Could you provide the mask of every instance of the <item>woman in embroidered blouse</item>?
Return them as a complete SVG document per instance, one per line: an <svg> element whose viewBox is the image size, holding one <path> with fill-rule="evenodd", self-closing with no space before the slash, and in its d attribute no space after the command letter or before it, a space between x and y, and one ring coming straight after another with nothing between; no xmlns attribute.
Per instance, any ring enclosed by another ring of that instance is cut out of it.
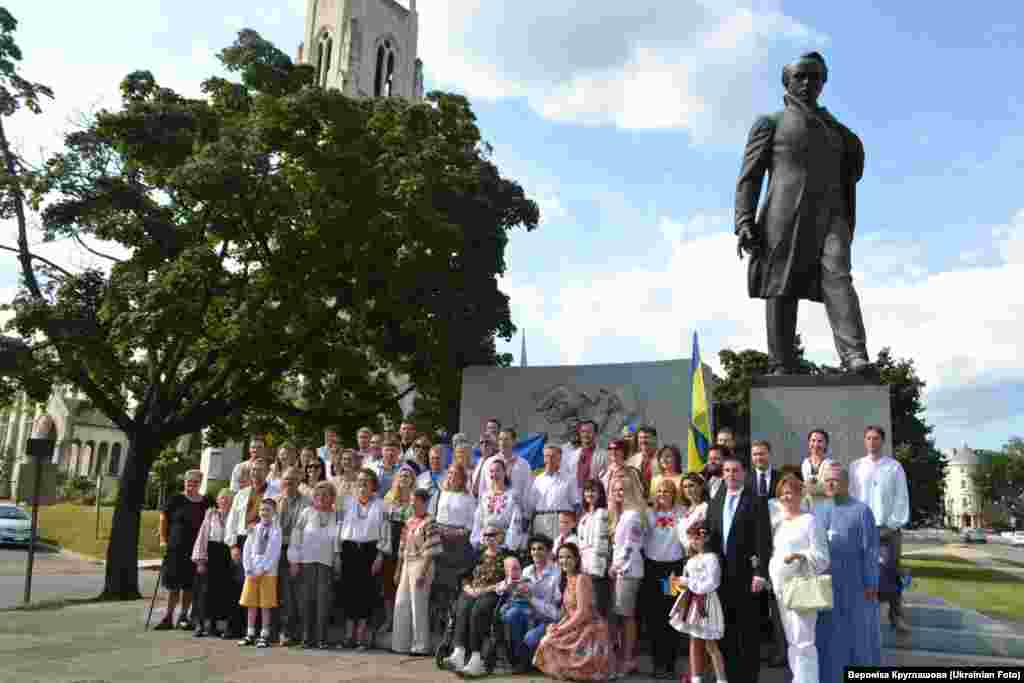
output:
<svg viewBox="0 0 1024 683"><path fill-rule="evenodd" d="M684 549L677 535L677 526L685 511L677 503L677 490L674 481L667 477L661 477L654 491L654 506L648 513L649 532L645 544L644 575L641 594L647 634L651 638L655 678L674 679L679 642L679 637L668 624L668 616L674 602L668 587L669 577L682 571L684 564Z"/></svg>
<svg viewBox="0 0 1024 683"><path fill-rule="evenodd" d="M592 582L591 577L581 571L581 556L576 544L566 543L559 549L558 560L561 571L562 617L558 623L548 626L535 654L533 662L537 668L548 675L562 680L607 681L615 671L612 645L608 623L593 609Z"/></svg>
<svg viewBox="0 0 1024 683"><path fill-rule="evenodd" d="M298 464L298 452L293 444L287 442L279 448L274 462L271 466L267 479L268 485L272 485L275 490L279 491L281 487L281 481L284 471Z"/></svg>
<svg viewBox="0 0 1024 683"><path fill-rule="evenodd" d="M395 599L397 592L397 579L400 574L398 566L400 559L398 551L407 520L413 515L412 493L415 489L415 480L419 473L418 465L412 461L402 463L392 483L391 489L384 497L384 501L387 506L388 516L391 527L391 551L384 561L382 570L383 596L387 618L378 631L382 633L391 629L393 619Z"/></svg>
<svg viewBox="0 0 1024 683"><path fill-rule="evenodd" d="M439 495L436 519L444 550L436 560L435 584L451 591L459 590L457 577L461 576L475 564L476 554L470 542L470 535L473 528L477 505L476 499L467 491L468 475L466 470L458 464L453 463L448 469Z"/></svg>
<svg viewBox="0 0 1024 683"><path fill-rule="evenodd" d="M581 554L581 572L587 574L591 579L595 601L594 607L601 616L607 618L610 602L611 591L608 576L608 567L611 555L611 550L606 493L600 481L591 478L583 484L581 514L577 524L578 547Z"/></svg>
<svg viewBox="0 0 1024 683"><path fill-rule="evenodd" d="M392 651L401 654L411 654L417 656L431 656L430 639L429 599L434 573L434 558L443 550L434 520L426 513L430 497L430 490L418 489L413 493L413 514L406 523L398 553L401 560L399 570L392 636Z"/></svg>
<svg viewBox="0 0 1024 683"><path fill-rule="evenodd" d="M355 462L356 455L354 450L350 448L341 449L337 462L334 467L335 475L329 480L336 492L336 502L355 495L357 490L357 483L358 469Z"/></svg>
<svg viewBox="0 0 1024 683"><path fill-rule="evenodd" d="M808 511L825 496L822 480L824 474L833 465L833 460L827 456L830 438L827 432L821 429L815 429L808 434L808 456L801 462L801 473L804 483L805 507Z"/></svg>
<svg viewBox="0 0 1024 683"><path fill-rule="evenodd" d="M237 606L241 591L241 586L236 579L236 573L231 562L229 549L225 541L225 523L231 507L233 492L226 486L218 494L215 508L208 509L194 544L191 558L196 566L196 572L199 577L199 588L196 603L196 637L220 636L215 624L218 619L230 619L240 614ZM228 625L228 630L241 628L240 620L234 619L237 623Z"/></svg>
<svg viewBox="0 0 1024 683"><path fill-rule="evenodd" d="M636 647L638 634L637 603L639 589L644 573L642 552L647 532L647 506L644 500L640 480L627 471L612 480L609 513L609 527L613 530L613 553L609 576L614 582L614 612L621 617L621 658L619 674L627 675L637 670Z"/></svg>
<svg viewBox="0 0 1024 683"><path fill-rule="evenodd" d="M687 532L693 526L703 526L706 518L708 505L707 492L704 478L696 472L690 472L683 478L682 491L683 503L687 510L677 524L677 536L688 557L692 552L691 542Z"/></svg>
<svg viewBox="0 0 1024 683"><path fill-rule="evenodd" d="M801 512L803 484L794 474L787 474L776 484L776 495L781 506L781 519L773 534L773 549L769 567L769 573L779 609L779 615L786 636L788 660L794 683L817 683L819 679L818 653L815 640L817 612L799 612L785 607L783 596L787 581L797 577L821 574L829 568L829 554L825 530L811 514Z"/></svg>
<svg viewBox="0 0 1024 683"><path fill-rule="evenodd" d="M505 579L504 560L511 555L501 549L505 533L501 526L492 524L485 527L482 533L485 548L471 577L466 579L456 606L456 620L453 653L444 662L445 668L473 677L483 675L485 669L481 654L482 643L489 629L498 602L497 587ZM467 663L466 656L468 652L471 656Z"/></svg>
<svg viewBox="0 0 1024 683"><path fill-rule="evenodd" d="M357 494L341 503L338 511L342 561L345 589L344 612L348 625L348 634L343 643L344 647L356 647L361 650L367 650L371 647L367 623L380 601L380 587L377 580L383 567L384 558L391 552L391 536L386 504L376 497L377 477L373 470L362 469L357 477Z"/></svg>
<svg viewBox="0 0 1024 683"><path fill-rule="evenodd" d="M301 611L303 623L303 647L329 649L327 636L329 611L332 604L332 586L333 572L337 559L339 530L338 525L338 516L335 512L336 492L332 484L325 481L317 484L314 490L312 506L303 509L293 526L287 553L290 575L303 584Z"/></svg>
<svg viewBox="0 0 1024 683"><path fill-rule="evenodd" d="M522 520L519 500L515 491L507 488L509 482L507 476L504 458L493 458L488 465L488 473L491 483L490 489L479 499L470 541L475 547L482 543L482 531L489 526L496 525L504 531L504 548L514 551L518 549L522 536Z"/></svg>

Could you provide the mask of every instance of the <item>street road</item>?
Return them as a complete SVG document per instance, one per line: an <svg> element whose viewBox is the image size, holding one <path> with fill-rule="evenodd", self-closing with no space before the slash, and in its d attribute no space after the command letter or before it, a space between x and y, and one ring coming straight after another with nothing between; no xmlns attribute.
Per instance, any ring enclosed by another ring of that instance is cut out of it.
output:
<svg viewBox="0 0 1024 683"><path fill-rule="evenodd" d="M32 602L65 598L77 598L96 597L102 590L104 578L102 563L80 559L46 549L38 548L35 556L32 586ZM0 545L0 609L21 606L24 595L24 582L27 557L26 549ZM141 588L144 595L152 595L157 572L143 570L140 574Z"/></svg>

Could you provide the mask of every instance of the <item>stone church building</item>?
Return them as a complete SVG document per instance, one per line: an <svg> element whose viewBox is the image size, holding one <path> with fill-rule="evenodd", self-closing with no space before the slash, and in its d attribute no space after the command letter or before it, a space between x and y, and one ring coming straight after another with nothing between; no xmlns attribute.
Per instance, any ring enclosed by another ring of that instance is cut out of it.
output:
<svg viewBox="0 0 1024 683"><path fill-rule="evenodd" d="M423 64L417 57L418 19L415 0L406 0L405 4L392 0L307 0L304 38L298 49L297 61L315 66L318 83L324 87L337 88L350 97L385 97L396 96L417 99L423 96Z"/></svg>

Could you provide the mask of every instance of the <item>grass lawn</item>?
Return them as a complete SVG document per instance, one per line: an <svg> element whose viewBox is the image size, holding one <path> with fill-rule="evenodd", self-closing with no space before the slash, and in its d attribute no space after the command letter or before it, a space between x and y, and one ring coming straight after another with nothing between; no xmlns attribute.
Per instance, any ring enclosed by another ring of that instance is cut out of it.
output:
<svg viewBox="0 0 1024 683"><path fill-rule="evenodd" d="M949 603L974 610L995 618L1024 623L1024 581L1009 574L977 565L964 559L942 555L917 555L902 557L902 566L910 570L913 581L912 590L943 598Z"/></svg>
<svg viewBox="0 0 1024 683"><path fill-rule="evenodd" d="M46 542L58 545L67 550L101 559L105 558L112 523L113 507L100 507L100 516L99 539L96 533L96 507L66 503L56 504L39 508L39 537ZM160 557L158 532L159 512L145 509L142 513L140 536L139 559L152 559Z"/></svg>

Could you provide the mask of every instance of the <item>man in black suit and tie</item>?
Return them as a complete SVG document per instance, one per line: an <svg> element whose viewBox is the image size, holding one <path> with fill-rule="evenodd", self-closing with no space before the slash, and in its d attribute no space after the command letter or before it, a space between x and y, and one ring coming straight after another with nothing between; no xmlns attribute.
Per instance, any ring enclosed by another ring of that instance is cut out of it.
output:
<svg viewBox="0 0 1024 683"><path fill-rule="evenodd" d="M781 476L771 463L771 444L765 440L754 440L751 444L751 461L753 466L746 484L758 496L770 500L776 497L776 485ZM761 595L761 622L763 630L771 630L776 649L769 662L770 666L776 667L784 665L786 658L786 643L774 592L766 589ZM771 504L769 504L769 517L771 520Z"/></svg>
<svg viewBox="0 0 1024 683"><path fill-rule="evenodd" d="M721 644L728 680L732 683L757 683L760 666L760 604L759 593L768 588L768 564L771 552L771 532L767 497L759 496L746 484L747 474L741 461L732 455L723 462L723 485L709 506L706 522L709 552L717 552L722 560L722 580L719 593L725 615L725 632Z"/></svg>

